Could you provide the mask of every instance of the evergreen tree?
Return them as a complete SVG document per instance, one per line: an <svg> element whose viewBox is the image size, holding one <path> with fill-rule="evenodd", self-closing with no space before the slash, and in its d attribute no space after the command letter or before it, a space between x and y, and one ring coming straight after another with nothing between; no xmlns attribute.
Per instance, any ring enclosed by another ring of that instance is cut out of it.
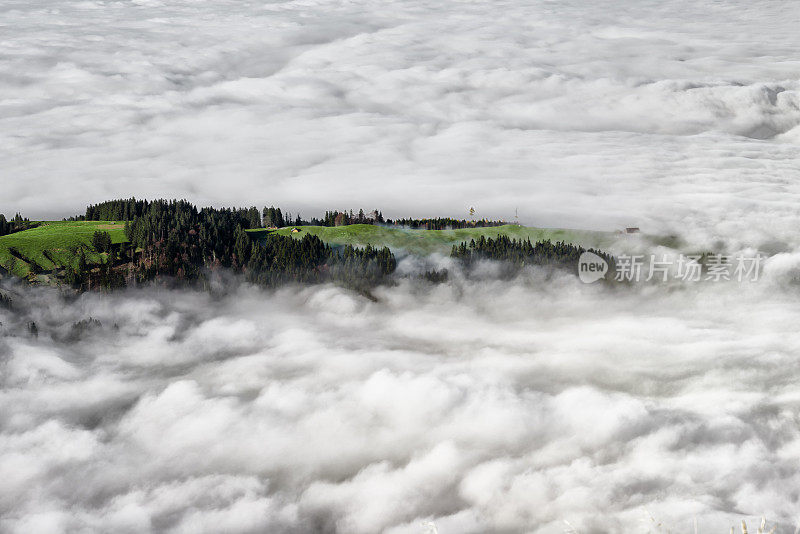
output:
<svg viewBox="0 0 800 534"><path fill-rule="evenodd" d="M79 254L76 269L76 271L79 277L82 278L84 277L87 271L87 266L85 254L82 249Z"/></svg>
<svg viewBox="0 0 800 534"><path fill-rule="evenodd" d="M235 236L235 241L234 252L236 256L237 263L239 267L245 266L249 260L252 242L250 238L245 230L241 226L237 226L234 236Z"/></svg>
<svg viewBox="0 0 800 534"><path fill-rule="evenodd" d="M112 242L110 234L106 231L96 231L93 235L92 241L92 245L98 252L102 253L106 252L110 252L112 246Z"/></svg>
<svg viewBox="0 0 800 534"><path fill-rule="evenodd" d="M258 211L256 207L251 207L248 211L248 217L249 228L261 228L261 220Z"/></svg>

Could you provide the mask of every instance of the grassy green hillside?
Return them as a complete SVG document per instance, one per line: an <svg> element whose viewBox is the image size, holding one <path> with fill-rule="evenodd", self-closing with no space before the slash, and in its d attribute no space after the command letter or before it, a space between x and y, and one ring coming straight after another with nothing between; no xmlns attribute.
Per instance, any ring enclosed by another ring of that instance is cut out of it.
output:
<svg viewBox="0 0 800 534"><path fill-rule="evenodd" d="M124 223L113 221L80 221L76 222L60 221L45 221L35 228L0 237L0 266L20 277L26 277L31 272L31 262L36 262L44 271L66 266L74 266L77 261L78 252L83 249L88 263L98 263L103 261L103 255L96 253L90 244L94 231L104 230L110 233L113 243L123 242L127 240L124 234Z"/></svg>
<svg viewBox="0 0 800 534"><path fill-rule="evenodd" d="M302 226L300 232L292 233L292 226L276 230L278 234L300 238L309 233L316 235L325 242L334 245L361 245L388 246L393 249L417 254L448 253L453 244L482 236L493 237L503 234L510 237L537 240L565 241L589 247L602 247L611 241L612 237L610 233L559 229L545 229L509 225L494 227L451 230L415 230L383 227L370 225L349 225L338 227ZM124 223L117 221L45 221L35 228L0 237L0 267L20 277L27 277L31 272L31 266L33 262L46 271L76 265L79 251L83 250L88 263L101 263L105 255L97 253L90 245L93 234L98 230L108 231L114 243L125 242ZM248 231L256 238L266 235L269 230L260 229Z"/></svg>
<svg viewBox="0 0 800 534"><path fill-rule="evenodd" d="M326 243L335 244L385 245L393 249L401 249L414 254L448 253L453 244L482 236L495 237L502 234L514 238L529 238L533 241L548 239L555 241L565 241L589 247L600 247L611 241L610 233L572 230L535 228L512 225L492 227L451 230L418 230L391 228L369 225L349 225L338 227L304 226L298 227L301 231L296 233L291 233L292 226L275 231L279 234L300 238L308 233L316 235ZM255 236L263 236L270 231L261 229L249 231Z"/></svg>

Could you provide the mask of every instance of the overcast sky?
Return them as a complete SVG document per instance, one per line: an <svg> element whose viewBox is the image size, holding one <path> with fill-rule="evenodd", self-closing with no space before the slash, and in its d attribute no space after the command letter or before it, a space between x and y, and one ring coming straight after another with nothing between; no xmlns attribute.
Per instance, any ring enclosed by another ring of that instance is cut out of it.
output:
<svg viewBox="0 0 800 534"><path fill-rule="evenodd" d="M85 204L119 196L184 197L202 204L277 204L309 216L330 208L380 207L386 215L465 215L471 205L483 216L512 218L516 207L527 224L603 229L635 224L654 232L691 230L706 240L735 235L754 245L772 238L791 242L799 224L800 110L798 95L800 5L794 2L586 1L347 1L310 0L285 2L157 0L109 1L0 1L0 141L1 213L21 211L32 217L60 217L83 211Z"/></svg>

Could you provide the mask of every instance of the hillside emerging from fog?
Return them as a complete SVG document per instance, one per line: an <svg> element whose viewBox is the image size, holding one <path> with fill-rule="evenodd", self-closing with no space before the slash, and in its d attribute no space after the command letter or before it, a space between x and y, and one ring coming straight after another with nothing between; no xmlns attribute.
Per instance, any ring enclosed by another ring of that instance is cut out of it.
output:
<svg viewBox="0 0 800 534"><path fill-rule="evenodd" d="M396 268L395 254L419 256L448 255L463 261L481 258L520 263L574 265L580 252L611 241L608 233L557 229L530 228L502 221L449 219L445 218L384 220L381 213L327 211L322 218L309 221L285 215L280 208L198 208L185 201L152 201L128 199L109 201L87 207L86 214L61 221L31 221L18 215L9 222L0 215L0 266L7 273L35 284L70 286L76 289L116 288L167 277L180 281L204 280L207 269L228 268L246 275L251 282L268 285L287 282L337 281L362 288L383 282ZM444 280L447 274L433 269L426 274L431 280Z"/></svg>

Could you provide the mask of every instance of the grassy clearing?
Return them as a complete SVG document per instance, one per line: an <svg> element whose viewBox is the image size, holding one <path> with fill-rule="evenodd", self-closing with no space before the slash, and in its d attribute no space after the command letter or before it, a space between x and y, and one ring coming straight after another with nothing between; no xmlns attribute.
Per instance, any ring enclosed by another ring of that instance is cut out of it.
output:
<svg viewBox="0 0 800 534"><path fill-rule="evenodd" d="M337 227L305 226L297 227L302 231L295 233L290 232L293 227L282 228L276 231L279 235L289 235L298 239L309 233L316 235L324 242L334 245L343 245L348 244L359 245L388 246L393 249L400 250L415 254L448 253L453 244L482 236L495 238L499 235L506 235L512 238L529 238L533 241L549 239L553 241L564 241L588 247L600 247L612 241L612 237L610 233L560 229L535 228L513 225L507 225L496 227L474 228L451 230L419 230L392 228L370 225L350 225ZM249 231L255 236L265 236L269 231L261 229Z"/></svg>
<svg viewBox="0 0 800 534"><path fill-rule="evenodd" d="M124 222L112 221L43 221L39 227L0 237L0 266L20 277L26 277L31 272L31 262L34 262L46 271L68 266L76 266L79 250L83 250L88 263L101 263L106 255L97 253L91 246L90 242L95 231L101 230L109 232L113 244L127 241L124 232Z"/></svg>

